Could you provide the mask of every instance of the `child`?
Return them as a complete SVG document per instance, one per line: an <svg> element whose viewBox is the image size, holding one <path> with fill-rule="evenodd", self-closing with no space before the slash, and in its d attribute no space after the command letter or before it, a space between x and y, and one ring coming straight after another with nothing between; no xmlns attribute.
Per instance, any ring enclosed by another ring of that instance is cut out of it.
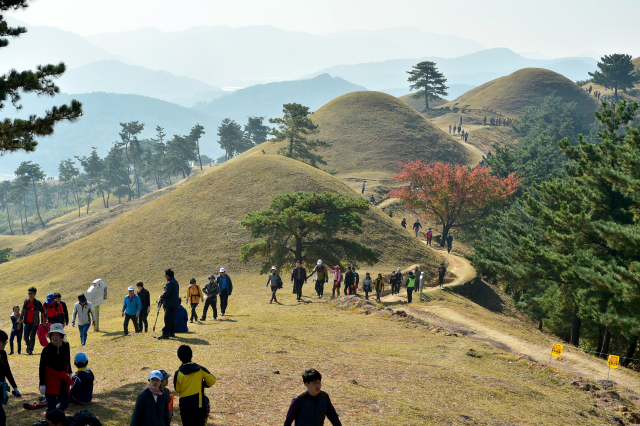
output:
<svg viewBox="0 0 640 426"><path fill-rule="evenodd" d="M204 389L212 386L216 383L216 379L207 369L192 362L192 349L187 345L181 345L178 349L177 353L178 357L182 363L178 370L174 375L174 390L179 393L179 404L183 426L205 426L207 415L207 408L209 401L204 393Z"/></svg>
<svg viewBox="0 0 640 426"><path fill-rule="evenodd" d="M74 359L74 363L78 370L72 378L73 383L70 392L70 402L81 405L89 404L91 402L93 393L93 385L95 378L93 373L87 368L88 362L87 356L83 353L78 353Z"/></svg>
<svg viewBox="0 0 640 426"><path fill-rule="evenodd" d="M342 425L327 393L321 390L321 375L316 369L310 369L303 372L302 376L304 384L307 390L294 398L289 408L284 425L285 426L291 426L295 420L295 425L306 424L323 424L326 416L333 426L340 426Z"/></svg>
<svg viewBox="0 0 640 426"><path fill-rule="evenodd" d="M366 299L368 300L368 295L372 290L372 280L369 272L366 272L366 275L363 281L363 288L365 292Z"/></svg>
<svg viewBox="0 0 640 426"><path fill-rule="evenodd" d="M9 355L14 354L14 338L18 337L17 338L17 353L21 355L21 341L23 332L23 328L22 323L19 322L20 318L20 308L17 304L13 308L13 312L10 317L12 324L12 328L10 334L10 351Z"/></svg>
<svg viewBox="0 0 640 426"><path fill-rule="evenodd" d="M148 387L139 394L136 401L130 425L133 426L170 426L170 420L167 400L166 395L160 388L163 377L162 373L156 369L150 372Z"/></svg>

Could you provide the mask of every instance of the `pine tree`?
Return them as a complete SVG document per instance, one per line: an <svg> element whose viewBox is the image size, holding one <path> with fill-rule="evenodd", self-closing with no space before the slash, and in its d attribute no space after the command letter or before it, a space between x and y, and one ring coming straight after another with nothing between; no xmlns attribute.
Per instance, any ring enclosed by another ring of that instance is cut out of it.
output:
<svg viewBox="0 0 640 426"><path fill-rule="evenodd" d="M633 88L640 80L640 71L636 72L631 55L623 54L604 55L597 64L599 71L589 72L589 75L593 78L593 83L603 86L607 89L614 89L615 93L615 102L618 103L618 89L625 92L629 89Z"/></svg>
<svg viewBox="0 0 640 426"><path fill-rule="evenodd" d="M127 159L127 168L129 176L131 175L131 167L132 163L134 167L134 181L137 186L137 195L140 196L139 183L137 165L140 161L142 156L142 152L137 135L141 133L144 128L144 123L141 124L137 121L127 123L119 123L122 129L122 130L119 134L122 142L117 143L117 147L124 147L125 155ZM128 201L130 201L132 190L130 186L129 187Z"/></svg>
<svg viewBox="0 0 640 426"><path fill-rule="evenodd" d="M92 151L89 157L83 156L82 157L76 156L75 157L80 163L84 169L88 188L87 209L86 213L88 214L91 201L91 195L94 189L100 188L103 170L104 170L104 166L103 162L98 155L96 147L92 147Z"/></svg>
<svg viewBox="0 0 640 426"><path fill-rule="evenodd" d="M201 159L199 140L203 134L205 134L203 125L196 124L191 130L189 136L195 144L196 148L197 156L199 163L200 168L202 171L202 157Z"/></svg>
<svg viewBox="0 0 640 426"><path fill-rule="evenodd" d="M35 139L38 136L45 136L53 134L55 123L62 121L68 121L72 122L82 115L82 104L73 99L69 105L54 106L41 117L33 115L26 119L8 119L0 120L0 155L10 152L23 151L30 152L34 151L38 143ZM16 109L21 109L21 93L32 93L42 96L54 96L60 89L53 83L54 79L59 78L66 70L65 64L61 62L57 65L40 65L36 67L36 71L17 71L13 69L7 73L0 76L0 111L4 108L7 98ZM0 49L9 45L8 37L17 37L27 32L25 27L9 27L4 17L0 14ZM24 9L28 7L29 0L0 0L0 13ZM5 69L10 67L5 64Z"/></svg>
<svg viewBox="0 0 640 426"><path fill-rule="evenodd" d="M220 147L226 152L226 160L231 159L236 153L243 152L246 141L240 125L233 120L226 118L222 122L218 129L217 135L219 136L219 141Z"/></svg>
<svg viewBox="0 0 640 426"><path fill-rule="evenodd" d="M44 229L45 225L40 214L38 201L38 197L36 189L36 182L43 180L46 175L41 169L38 164L34 164L30 161L25 161L27 162L22 162L16 171L15 174L18 179L23 179L31 183L34 193L36 209L39 220Z"/></svg>
<svg viewBox="0 0 640 426"><path fill-rule="evenodd" d="M406 72L411 76L407 79L411 83L410 90L418 90L415 94L411 95L415 98L425 96L425 109L429 110L429 97L445 96L449 95L447 91L448 87L445 84L447 80L444 76L436 67L436 63L428 61L423 61L413 66L412 70Z"/></svg>
<svg viewBox="0 0 640 426"><path fill-rule="evenodd" d="M270 130L268 126L262 124L265 118L266 117L257 117L253 116L248 118L248 123L244 126L245 138L253 143L251 145L258 145L266 141Z"/></svg>

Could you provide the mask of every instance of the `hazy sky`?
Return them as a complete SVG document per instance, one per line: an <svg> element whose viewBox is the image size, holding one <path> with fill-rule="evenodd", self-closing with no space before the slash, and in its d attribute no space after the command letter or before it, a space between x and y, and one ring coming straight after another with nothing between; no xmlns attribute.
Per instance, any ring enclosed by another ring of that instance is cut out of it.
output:
<svg viewBox="0 0 640 426"><path fill-rule="evenodd" d="M253 25L270 25L287 30L302 31L318 34L351 29L375 29L402 26L409 26L442 34L455 35L474 40L488 47L507 47L519 52L536 51L552 56L577 54L586 51L601 53L630 53L635 57L640 55L640 38L637 34L640 0L510 0L457 0L453 2L442 0L157 0L34 0L28 10L11 14L17 18L34 25L50 25L85 35L103 32L122 31L152 26L168 31L176 31L195 26L223 24L234 27Z"/></svg>

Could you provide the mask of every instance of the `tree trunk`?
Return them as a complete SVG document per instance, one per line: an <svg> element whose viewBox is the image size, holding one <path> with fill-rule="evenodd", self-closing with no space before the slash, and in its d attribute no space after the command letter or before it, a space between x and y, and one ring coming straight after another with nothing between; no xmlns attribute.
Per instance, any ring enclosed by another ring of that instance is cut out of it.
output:
<svg viewBox="0 0 640 426"><path fill-rule="evenodd" d="M631 340L625 357L622 362L623 367L628 367L635 353L637 347L638 339L638 335L635 335Z"/></svg>
<svg viewBox="0 0 640 426"><path fill-rule="evenodd" d="M89 213L89 209L91 201L91 198L92 188L90 185L89 189L87 201L87 207L86 211L87 215Z"/></svg>
<svg viewBox="0 0 640 426"><path fill-rule="evenodd" d="M19 209L19 213L21 224L23 235L26 235L24 225L22 218L22 204L20 201L18 204Z"/></svg>
<svg viewBox="0 0 640 426"><path fill-rule="evenodd" d="M25 225L27 233L29 232L28 225L28 215L26 201L26 194L23 199L24 208L25 216Z"/></svg>
<svg viewBox="0 0 640 426"><path fill-rule="evenodd" d="M32 177L32 183L34 191L36 208L37 214L43 228L45 228L45 225L43 221L39 212L39 208L38 201L37 193L34 180Z"/></svg>
<svg viewBox="0 0 640 426"><path fill-rule="evenodd" d="M445 225L447 224L443 225L443 229L440 244L440 246L443 247L445 246L445 239L447 236L451 227L451 225Z"/></svg>
<svg viewBox="0 0 640 426"><path fill-rule="evenodd" d="M599 328L598 331L597 348L596 346L595 356L597 357L601 357L602 344L603 338L603 332L602 328Z"/></svg>
<svg viewBox="0 0 640 426"><path fill-rule="evenodd" d="M199 142L196 142L197 146L197 150L198 154L199 163L201 171L203 170L202 166L201 157L200 151Z"/></svg>
<svg viewBox="0 0 640 426"><path fill-rule="evenodd" d="M109 207L109 205L110 193L107 193L106 206L107 210Z"/></svg>
<svg viewBox="0 0 640 426"><path fill-rule="evenodd" d="M543 327L543 322L542 318L539 319L538 330L541 331L542 331Z"/></svg>
<svg viewBox="0 0 640 426"><path fill-rule="evenodd" d="M429 108L428 95L425 91L425 109L428 110Z"/></svg>
<svg viewBox="0 0 640 426"><path fill-rule="evenodd" d="M289 156L289 158L294 158L292 157L293 145L293 139L294 141L293 134L290 138Z"/></svg>
<svg viewBox="0 0 640 426"><path fill-rule="evenodd" d="M108 204L105 198L104 191L105 190L101 190L101 195L103 200L103 204L104 208L108 208Z"/></svg>
<svg viewBox="0 0 640 426"><path fill-rule="evenodd" d="M581 320L578 316L578 308L579 308L578 304L574 302L573 318L572 322L571 337L570 343L576 347L580 346L579 345L580 334Z"/></svg>
<svg viewBox="0 0 640 426"><path fill-rule="evenodd" d="M11 222L9 212L9 203L6 204L7 219L10 230L11 235L14 235L14 233L11 226Z"/></svg>
<svg viewBox="0 0 640 426"><path fill-rule="evenodd" d="M614 89L615 95L614 93L615 99L616 104L618 101L618 93L617 89L618 90L616 86Z"/></svg>
<svg viewBox="0 0 640 426"><path fill-rule="evenodd" d="M302 240L300 237L296 237L296 241L295 258L296 263L297 261L302 259Z"/></svg>
<svg viewBox="0 0 640 426"><path fill-rule="evenodd" d="M606 326L605 330L604 335L601 352L602 352L602 356L600 356L604 359L607 359L609 348L611 336L610 330L608 326Z"/></svg>

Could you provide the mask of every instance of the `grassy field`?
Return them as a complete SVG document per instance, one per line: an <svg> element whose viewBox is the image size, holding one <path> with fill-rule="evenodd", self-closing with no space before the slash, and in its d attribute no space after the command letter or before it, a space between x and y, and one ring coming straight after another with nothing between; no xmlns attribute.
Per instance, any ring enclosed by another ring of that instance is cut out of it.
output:
<svg viewBox="0 0 640 426"><path fill-rule="evenodd" d="M522 114L527 106L537 106L541 104L544 98L553 93L563 98L564 102L576 102L578 106L578 111L589 118L593 116L593 111L598 108L597 102L576 84L560 74L548 70L535 68L525 68L503 77L493 80L473 89L456 99L439 107L438 109L453 108L481 110L483 115L509 117L514 118Z"/></svg>
<svg viewBox="0 0 640 426"><path fill-rule="evenodd" d="M416 98L411 93L406 95L399 97L399 99L405 102L413 108L417 110L417 111L421 111L425 109L425 105L424 96ZM429 102L429 107L432 108L442 105L449 101L441 97L433 98L430 97Z"/></svg>
<svg viewBox="0 0 640 426"><path fill-rule="evenodd" d="M619 91L618 95L620 99L626 99L631 100L640 101L640 84L636 84L633 88L628 90L627 92ZM607 89L602 86L591 83L589 83L582 86L583 89L587 90L591 86L593 91L599 91L602 93L601 98L602 100L602 95L610 96L614 96L614 89ZM632 61L635 67L636 71L640 71L640 56Z"/></svg>

